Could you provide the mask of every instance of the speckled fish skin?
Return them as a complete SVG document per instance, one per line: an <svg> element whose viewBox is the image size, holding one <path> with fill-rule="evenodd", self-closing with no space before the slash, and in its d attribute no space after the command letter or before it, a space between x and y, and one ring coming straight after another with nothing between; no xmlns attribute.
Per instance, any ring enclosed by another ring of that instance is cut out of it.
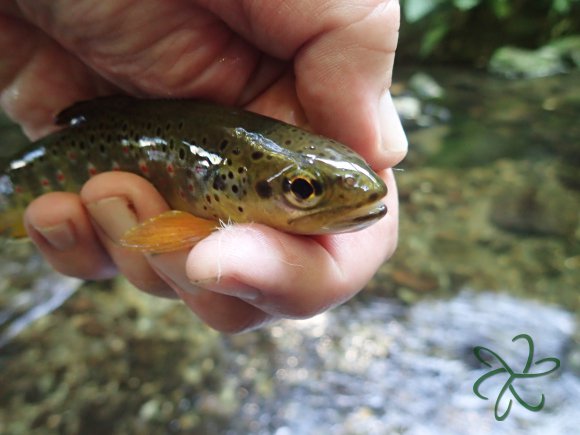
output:
<svg viewBox="0 0 580 435"><path fill-rule="evenodd" d="M190 100L140 100L128 97L106 97L75 104L58 115L56 121L63 129L32 144L6 164L0 176L0 232L16 237L22 236L21 218L23 210L35 197L50 191L77 191L92 176L102 172L120 170L138 174L148 179L159 191L173 209L185 211L202 218L234 222L259 222L291 233L318 234L358 230L372 224L386 214L386 208L380 200L387 192L385 184L359 156L347 147L333 140L315 135L285 123L239 109Z"/></svg>

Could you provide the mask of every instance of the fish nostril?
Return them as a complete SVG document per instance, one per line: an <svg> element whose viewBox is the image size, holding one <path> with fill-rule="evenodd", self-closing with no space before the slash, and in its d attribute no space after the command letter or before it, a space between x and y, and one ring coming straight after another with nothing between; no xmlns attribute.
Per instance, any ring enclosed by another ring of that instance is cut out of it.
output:
<svg viewBox="0 0 580 435"><path fill-rule="evenodd" d="M375 192L375 193L370 194L369 196L369 200L371 201L375 201L379 199L379 194Z"/></svg>

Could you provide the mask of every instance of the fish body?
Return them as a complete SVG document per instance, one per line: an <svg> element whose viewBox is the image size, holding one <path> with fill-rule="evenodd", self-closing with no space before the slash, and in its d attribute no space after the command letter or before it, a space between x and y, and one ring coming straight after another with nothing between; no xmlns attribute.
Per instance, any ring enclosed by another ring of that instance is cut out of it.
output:
<svg viewBox="0 0 580 435"><path fill-rule="evenodd" d="M172 209L186 212L203 219L228 222L259 222L287 232L302 234L319 234L357 230L374 223L386 213L386 208L380 200L386 193L385 184L357 154L342 144L273 119L239 109L190 100L140 100L128 97L106 97L75 104L58 115L56 122L64 128L33 143L0 167L0 233L15 237L23 236L22 214L26 206L36 197L50 191L78 191L87 180L98 173L115 170L131 172L145 177L158 189Z"/></svg>

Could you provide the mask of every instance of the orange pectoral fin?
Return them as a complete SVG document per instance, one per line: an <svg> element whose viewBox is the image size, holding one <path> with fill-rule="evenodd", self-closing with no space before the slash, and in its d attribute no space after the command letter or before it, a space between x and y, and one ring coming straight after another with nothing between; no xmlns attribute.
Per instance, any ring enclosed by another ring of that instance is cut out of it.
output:
<svg viewBox="0 0 580 435"><path fill-rule="evenodd" d="M216 221L206 220L181 211L168 211L145 221L127 231L123 236L119 242L121 246L132 249L154 254L170 252L191 247L217 229L218 225Z"/></svg>

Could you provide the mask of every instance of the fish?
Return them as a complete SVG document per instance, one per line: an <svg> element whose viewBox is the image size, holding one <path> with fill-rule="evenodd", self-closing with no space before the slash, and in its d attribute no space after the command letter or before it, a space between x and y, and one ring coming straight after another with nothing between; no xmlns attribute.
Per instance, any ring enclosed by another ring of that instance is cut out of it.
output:
<svg viewBox="0 0 580 435"><path fill-rule="evenodd" d="M85 182L99 173L110 171L126 171L145 177L162 195L172 210L148 220L131 229L120 241L120 245L146 252L167 252L192 246L218 228L220 223L260 223L291 234L316 235L357 231L372 225L386 215L388 209L382 200L388 192L385 183L357 153L339 142L274 119L238 108L222 106L203 101L178 99L139 99L127 96L109 96L78 102L60 112L54 120L61 129L35 142L0 164L0 234L14 239L27 236L21 219L26 206L35 198L47 192L58 191L78 192Z"/></svg>

